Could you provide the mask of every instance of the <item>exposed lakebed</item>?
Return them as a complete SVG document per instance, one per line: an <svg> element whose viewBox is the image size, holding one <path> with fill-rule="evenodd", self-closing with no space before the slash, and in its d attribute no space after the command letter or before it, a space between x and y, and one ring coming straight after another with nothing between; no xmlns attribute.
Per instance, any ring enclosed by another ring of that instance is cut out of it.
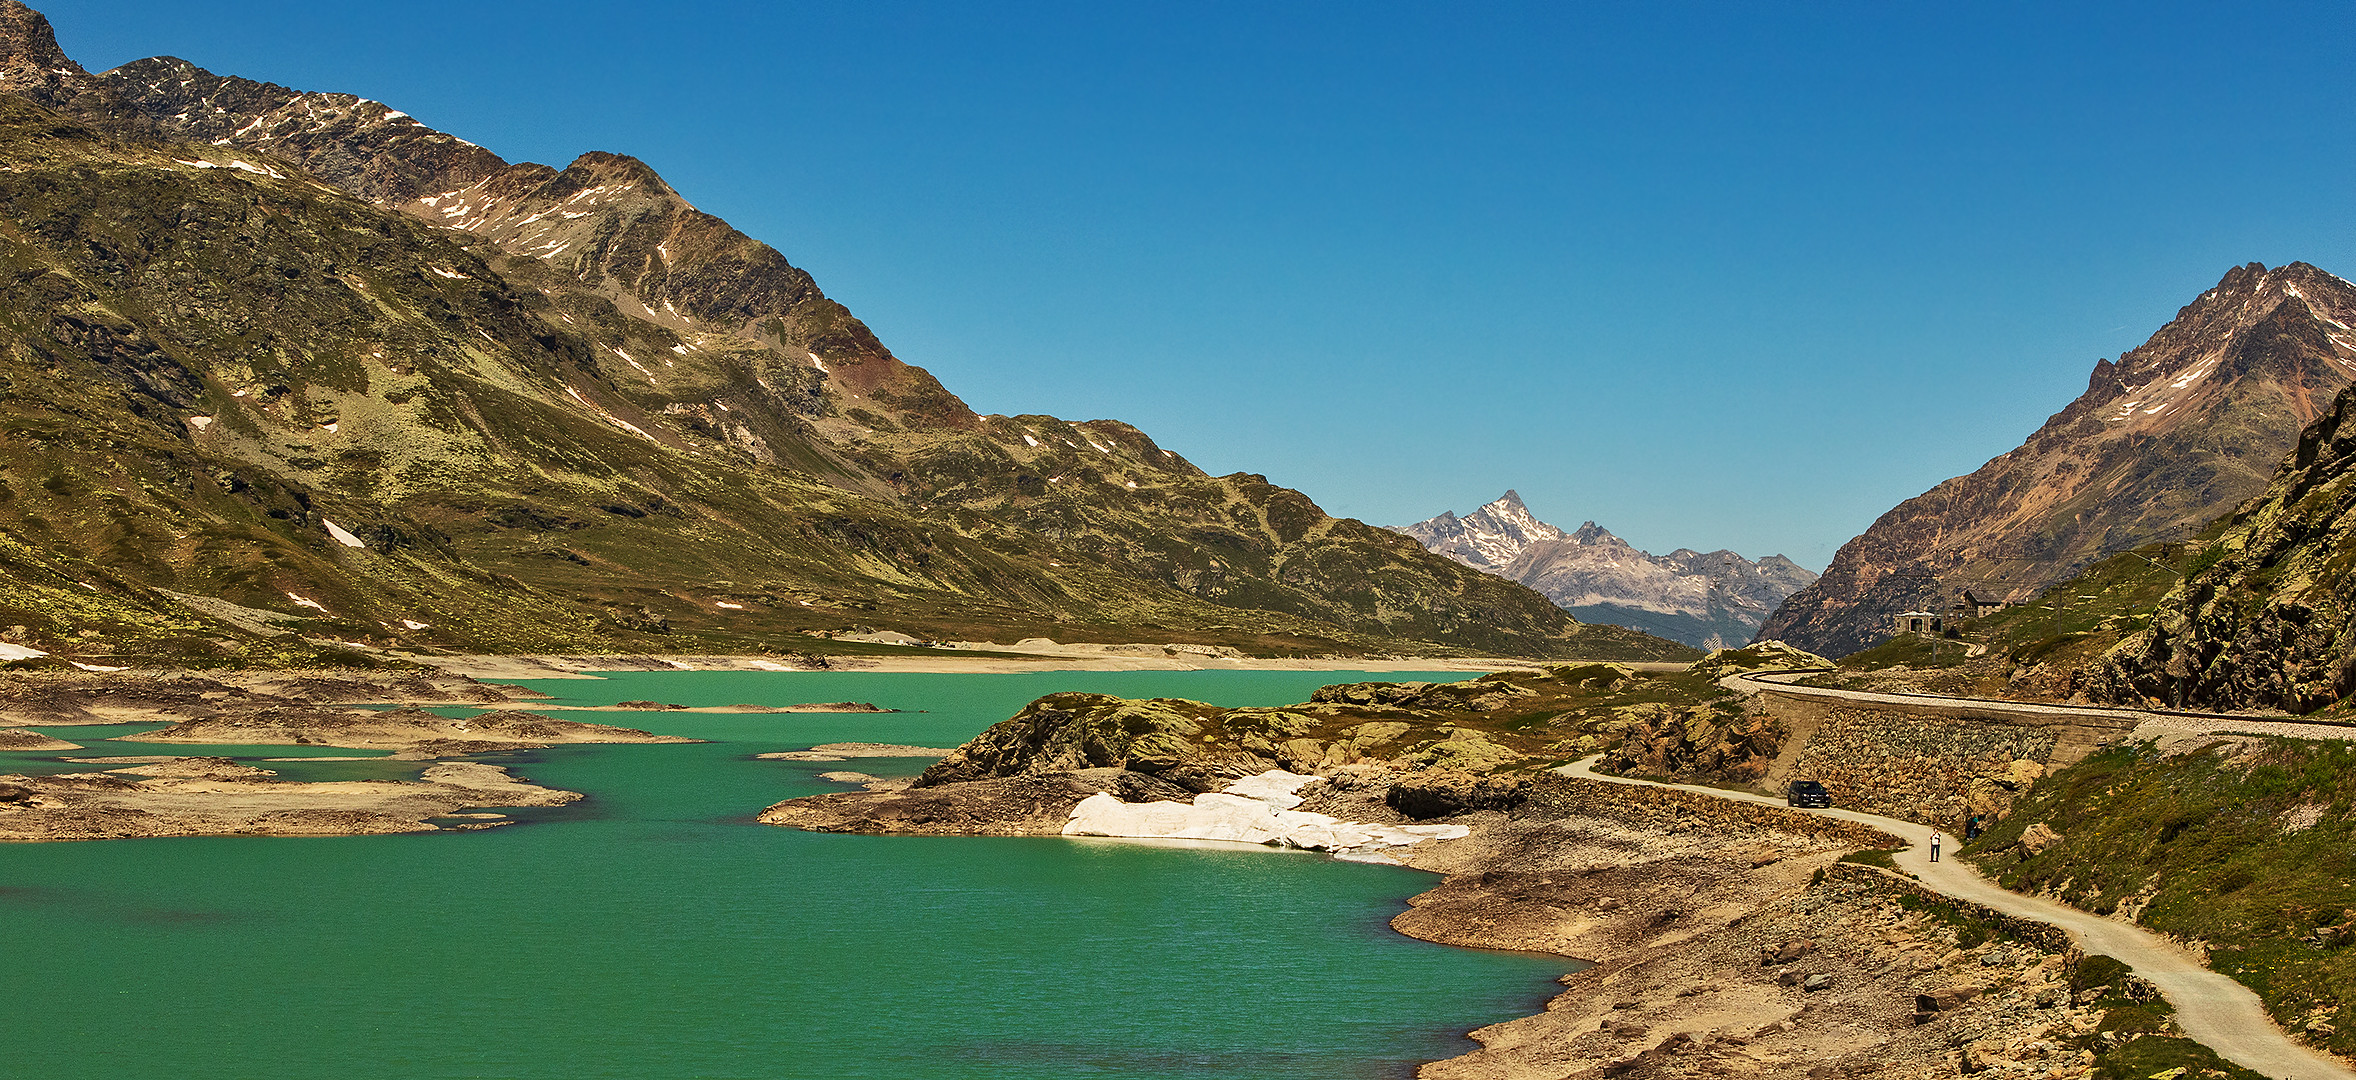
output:
<svg viewBox="0 0 2356 1080"><path fill-rule="evenodd" d="M938 675L845 673L651 672L528 684L570 705L640 700L700 706L855 700L908 711L876 714L624 713L598 719L711 743L565 746L484 757L543 784L589 794L576 805L513 812L527 824L477 833L322 838L197 838L0 846L0 910L16 962L0 967L0 984L32 1022L5 1026L0 1057L42 1062L45 1075L983 1077L1395 1076L1470 1048L1464 1030L1534 1011L1569 961L1430 946L1387 929L1403 898L1437 883L1429 875L1296 853L1078 840L821 835L755 825L751 815L778 799L843 788L816 776L840 763L755 760L753 754L845 741L953 747L1037 696L1065 689L1238 704L1286 704L1353 673L1212 671ZM0 771L47 771L57 757L189 753L193 748L93 740L130 730L53 729L90 750L0 754ZM317 780L414 775L418 762L324 761L264 765ZM288 747L203 747L245 761L293 756ZM868 758L860 771L906 775L924 762Z"/></svg>

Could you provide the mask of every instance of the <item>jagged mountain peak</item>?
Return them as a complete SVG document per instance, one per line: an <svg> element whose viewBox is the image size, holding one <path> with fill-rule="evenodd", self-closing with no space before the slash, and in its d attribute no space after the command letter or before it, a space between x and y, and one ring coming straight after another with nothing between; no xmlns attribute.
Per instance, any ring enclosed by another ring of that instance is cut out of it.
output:
<svg viewBox="0 0 2356 1080"><path fill-rule="evenodd" d="M1561 538L1560 530L1535 518L1515 491L1509 489L1502 496L1459 518L1453 512L1397 529L1434 551L1479 570L1495 573L1507 565L1521 552L1534 543Z"/></svg>
<svg viewBox="0 0 2356 1080"><path fill-rule="evenodd" d="M1630 546L1624 540L1590 520L1583 522L1579 528L1567 535L1569 539L1581 545L1609 545Z"/></svg>
<svg viewBox="0 0 2356 1080"><path fill-rule="evenodd" d="M86 71L63 52L46 17L18 0L0 0L0 92L16 93L48 103L81 87L89 79Z"/></svg>
<svg viewBox="0 0 2356 1080"><path fill-rule="evenodd" d="M1590 519L1570 534L1535 518L1512 490L1462 518L1451 511L1397 530L1420 541L1429 549L1480 570L1527 584L1585 621L1630 627L1706 648L1744 642L1783 598L1814 581L1816 576L1779 555L1755 563L1727 549L1703 554L1684 547L1664 557L1643 552Z"/></svg>

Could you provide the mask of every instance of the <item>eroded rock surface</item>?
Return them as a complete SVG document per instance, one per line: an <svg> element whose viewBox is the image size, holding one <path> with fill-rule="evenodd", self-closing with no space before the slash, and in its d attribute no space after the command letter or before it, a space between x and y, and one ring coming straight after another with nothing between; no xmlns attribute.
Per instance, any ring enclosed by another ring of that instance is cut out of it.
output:
<svg viewBox="0 0 2356 1080"><path fill-rule="evenodd" d="M276 780L274 772L220 758L175 758L111 771L0 777L0 840L35 841L207 835L322 836L477 829L501 822L495 814L460 823L434 824L433 820L477 807L561 806L583 797L578 793L533 785L494 765L468 762L440 763L427 767L418 780L302 783Z"/></svg>

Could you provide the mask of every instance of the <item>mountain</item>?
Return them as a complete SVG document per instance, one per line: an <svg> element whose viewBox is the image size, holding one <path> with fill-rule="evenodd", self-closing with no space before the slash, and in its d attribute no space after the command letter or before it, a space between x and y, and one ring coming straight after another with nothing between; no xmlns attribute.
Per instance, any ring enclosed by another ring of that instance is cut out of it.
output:
<svg viewBox="0 0 2356 1080"><path fill-rule="evenodd" d="M1754 562L1726 549L1705 554L1682 548L1664 557L1646 554L1590 521L1571 534L1535 518L1514 490L1460 518L1452 512L1397 529L1431 550L1474 568L1530 586L1583 621L1628 627L1707 649L1745 643L1784 598L1815 580L1815 575L1778 554Z"/></svg>
<svg viewBox="0 0 2356 1080"><path fill-rule="evenodd" d="M2304 713L2344 703L2356 692L2356 569L2348 553L2356 548L2356 389L2343 391L2324 415L2304 431L2263 492L2239 508L2208 543L2188 553L2187 577L2163 598L2146 622L2091 666L2086 682L2090 697L2121 703L2221 710L2285 710Z"/></svg>
<svg viewBox="0 0 2356 1080"><path fill-rule="evenodd" d="M365 645L480 650L809 648L817 635L882 627L924 638L1198 642L1264 652L1473 651L1536 656L1678 654L1677 645L1578 623L1533 592L1475 573L1249 473L1213 477L1119 421L978 415L921 368L903 362L784 256L693 207L640 160L590 152L562 169L507 161L376 102L220 76L167 57L91 75L63 55L40 14L8 0L0 13L0 324L0 619L14 640L80 658L255 656L299 633Z"/></svg>
<svg viewBox="0 0 2356 1080"><path fill-rule="evenodd" d="M1759 633L1823 655L1842 656L1880 640L1891 613L1951 603L1964 590L2022 600L2110 553L2152 542L2184 539L2264 489L2277 464L2356 372L2356 286L2303 262L2272 269L2254 263L2233 269L2137 349L2096 363L2085 394L2051 418L2020 447L1893 509L1840 549L1821 580L1785 601Z"/></svg>
<svg viewBox="0 0 2356 1080"><path fill-rule="evenodd" d="M1565 535L1560 529L1535 518L1515 491L1510 489L1499 498L1462 517L1450 512L1395 530L1413 538L1430 550L1487 573L1497 573L1535 543L1562 539Z"/></svg>

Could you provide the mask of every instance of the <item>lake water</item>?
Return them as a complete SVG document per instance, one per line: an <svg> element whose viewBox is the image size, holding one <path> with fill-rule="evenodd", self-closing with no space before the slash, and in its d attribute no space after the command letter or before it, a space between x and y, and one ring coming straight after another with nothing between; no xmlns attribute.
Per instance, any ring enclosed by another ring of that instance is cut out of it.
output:
<svg viewBox="0 0 2356 1080"><path fill-rule="evenodd" d="M750 755L843 740L953 747L1041 694L1075 689L1236 705L1292 703L1328 682L1438 676L1222 671L974 675L664 672L528 684L576 704L652 700L693 705L859 700L912 711L889 714L572 714L714 741L695 745L581 746L486 757L537 781L590 795L572 807L519 811L524 823L480 832L344 838L208 838L0 845L0 992L10 1004L0 1035L0 1073L48 1077L1007 1078L1390 1077L1473 1048L1464 1030L1537 1011L1570 961L1439 947L1395 935L1386 921L1436 877L1296 853L1039 838L914 838L809 834L752 823L772 801L844 787L815 778L833 768L905 776L923 761L775 762ZM89 741L146 728L47 728L93 754L220 753L247 758L354 753L313 748L189 748ZM301 780L415 775L415 762L270 764ZM0 772L56 770L55 754L0 754Z"/></svg>

